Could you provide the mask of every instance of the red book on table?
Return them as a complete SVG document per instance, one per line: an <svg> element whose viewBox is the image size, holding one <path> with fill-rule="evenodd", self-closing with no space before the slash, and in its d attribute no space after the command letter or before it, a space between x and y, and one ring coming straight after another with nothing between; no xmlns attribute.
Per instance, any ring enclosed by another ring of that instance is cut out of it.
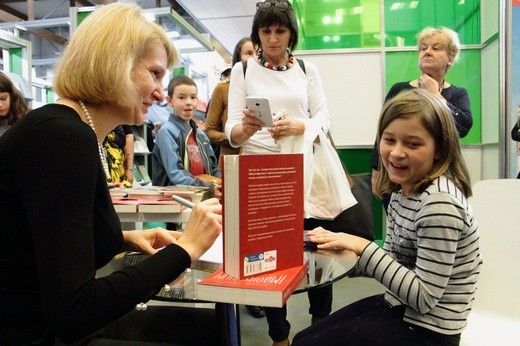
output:
<svg viewBox="0 0 520 346"><path fill-rule="evenodd" d="M255 276L240 280L223 272L221 268L200 281L197 285L197 298L203 300L219 302L252 305L259 306L282 307L291 295L299 286L307 275L307 264L283 270Z"/></svg>
<svg viewBox="0 0 520 346"><path fill-rule="evenodd" d="M223 157L222 189L223 193L223 224L224 246L223 269L225 273L240 279L268 272L283 270L301 265L303 258L303 219L304 215L303 190L303 154L273 154L271 155L227 155Z"/></svg>

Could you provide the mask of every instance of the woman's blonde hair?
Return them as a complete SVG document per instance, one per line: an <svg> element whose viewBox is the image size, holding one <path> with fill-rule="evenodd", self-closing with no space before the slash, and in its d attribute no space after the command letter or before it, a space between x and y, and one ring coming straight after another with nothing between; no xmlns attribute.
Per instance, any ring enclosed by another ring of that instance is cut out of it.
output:
<svg viewBox="0 0 520 346"><path fill-rule="evenodd" d="M82 22L74 33L55 70L54 89L60 97L97 104L108 102L117 104L123 107L135 107L135 103L140 99L133 79L133 71L136 65L146 54L151 43L161 43L167 52L167 68L173 67L178 61L178 52L162 27L149 21L142 15L141 8L135 4L113 3L112 4L100 6Z"/></svg>
<svg viewBox="0 0 520 346"><path fill-rule="evenodd" d="M446 50L449 56L452 57L452 64L455 64L459 59L460 45L460 41L457 32L445 27L433 28L435 27L425 27L417 36L417 45L420 50L421 43L426 39L437 35L442 36L443 42L446 46Z"/></svg>
<svg viewBox="0 0 520 346"><path fill-rule="evenodd" d="M471 184L468 170L460 149L459 138L450 109L439 99L426 90L419 88L404 91L385 103L378 123L377 142L379 146L383 132L395 119L406 119L417 117L434 140L437 156L429 173L413 187L413 192L418 193L423 192L432 181L442 175L447 175L467 198L471 196ZM400 190L400 185L391 181L385 167L382 165L376 184L375 193L380 196L384 193L389 193Z"/></svg>

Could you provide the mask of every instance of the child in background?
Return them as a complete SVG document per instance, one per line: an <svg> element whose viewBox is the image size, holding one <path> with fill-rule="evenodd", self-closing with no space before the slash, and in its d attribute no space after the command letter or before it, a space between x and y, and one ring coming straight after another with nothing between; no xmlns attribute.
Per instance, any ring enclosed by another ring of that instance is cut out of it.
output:
<svg viewBox="0 0 520 346"><path fill-rule="evenodd" d="M168 103L173 111L170 115L167 123L162 126L157 134L152 155L152 185L157 186L180 185L203 186L210 187L215 197L220 197L221 189L196 177L201 174L205 174L221 178L221 171L217 164L217 160L206 134L198 128L193 118L197 105L197 85L190 77L180 76L172 79L168 86Z"/></svg>
<svg viewBox="0 0 520 346"><path fill-rule="evenodd" d="M385 104L378 125L377 141L382 169L377 181L376 190L378 194L392 193L388 209L386 237L383 250L368 240L345 233L333 233L320 228L307 232L312 242L318 243L318 249L347 249L358 254L357 273L375 278L387 288L384 294L366 298L345 307L296 335L292 345L453 345L458 345L474 300L482 259L480 254L478 228L467 198L471 196L471 186L468 171L460 151L457 131L449 109L443 102L427 91L418 88L401 93Z"/></svg>

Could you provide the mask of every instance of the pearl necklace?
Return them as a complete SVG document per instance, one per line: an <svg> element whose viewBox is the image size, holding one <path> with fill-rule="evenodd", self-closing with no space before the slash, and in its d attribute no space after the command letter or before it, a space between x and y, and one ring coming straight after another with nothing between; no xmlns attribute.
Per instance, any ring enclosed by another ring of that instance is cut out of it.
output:
<svg viewBox="0 0 520 346"><path fill-rule="evenodd" d="M276 71L285 71L289 69L293 66L294 62L294 58L292 54L288 52L289 57L288 59L288 63L285 65L279 66L275 66L271 63L267 61L263 58L262 53L260 50L257 55L259 63L265 67Z"/></svg>
<svg viewBox="0 0 520 346"><path fill-rule="evenodd" d="M108 164L106 157L106 153L101 143L99 141L97 142L98 146L98 150L100 159L108 182L111 182L110 174ZM87 120L88 124L96 135L97 135L96 130L94 126L94 124L89 112L82 100L78 101L78 102L84 113Z"/></svg>

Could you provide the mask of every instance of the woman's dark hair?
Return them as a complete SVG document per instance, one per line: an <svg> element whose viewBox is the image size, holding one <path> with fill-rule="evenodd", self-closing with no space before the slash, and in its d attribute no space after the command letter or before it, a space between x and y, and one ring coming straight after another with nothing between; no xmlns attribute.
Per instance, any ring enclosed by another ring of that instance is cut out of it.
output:
<svg viewBox="0 0 520 346"><path fill-rule="evenodd" d="M6 125L10 126L17 122L27 111L27 105L21 92L15 87L10 78L5 75L4 73L0 72L0 92L5 92L9 93L10 99L10 106L7 114L6 121Z"/></svg>
<svg viewBox="0 0 520 346"><path fill-rule="evenodd" d="M241 57L241 53L242 47L246 42L250 42L251 40L251 38L247 37L243 37L243 38L239 40L235 47L232 58L232 66L236 65L234 64L242 60Z"/></svg>
<svg viewBox="0 0 520 346"><path fill-rule="evenodd" d="M261 28L268 27L274 25L278 25L286 27L290 30L291 34L288 47L289 51L291 52L295 49L298 42L298 25L291 4L286 0L269 0L265 1L272 4L268 10L257 10L253 20L251 36L251 40L256 49L261 47L261 44L258 32ZM287 9L282 10L278 9L275 5L276 2L285 2L288 4Z"/></svg>

